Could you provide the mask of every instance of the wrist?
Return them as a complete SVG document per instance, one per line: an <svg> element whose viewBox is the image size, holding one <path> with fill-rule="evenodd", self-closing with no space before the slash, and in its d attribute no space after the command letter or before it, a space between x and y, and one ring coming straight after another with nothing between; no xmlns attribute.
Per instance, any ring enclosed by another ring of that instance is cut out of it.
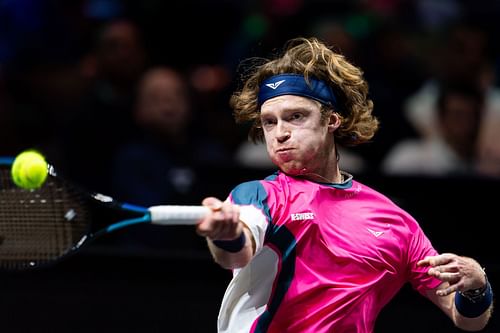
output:
<svg viewBox="0 0 500 333"><path fill-rule="evenodd" d="M242 231L240 235L235 239L231 240L212 240L212 243L217 247L228 252L234 253L238 252L242 250L246 243L246 236L244 231Z"/></svg>
<svg viewBox="0 0 500 333"><path fill-rule="evenodd" d="M462 316L470 318L474 318L479 316L485 312L491 305L493 301L493 294L491 286L485 273L485 280L486 282L484 286L480 288L477 288L464 291L458 291L455 295L455 306L457 310Z"/></svg>
<svg viewBox="0 0 500 333"><path fill-rule="evenodd" d="M482 269L484 274L485 282L483 286L479 288L475 288L463 291L459 291L460 294L464 297L468 299L473 302L477 302L479 300L484 297L487 291L489 283L487 276L484 269Z"/></svg>

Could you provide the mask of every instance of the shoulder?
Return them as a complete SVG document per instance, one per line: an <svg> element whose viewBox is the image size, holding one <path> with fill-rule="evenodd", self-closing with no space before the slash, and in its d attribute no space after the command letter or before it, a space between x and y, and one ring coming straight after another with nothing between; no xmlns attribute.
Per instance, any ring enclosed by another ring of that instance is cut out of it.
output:
<svg viewBox="0 0 500 333"><path fill-rule="evenodd" d="M262 202L267 200L269 194L276 191L276 181L278 177L277 173L260 180L252 180L240 183L231 191L231 197L233 202L237 204L249 204L257 202Z"/></svg>
<svg viewBox="0 0 500 333"><path fill-rule="evenodd" d="M359 193L360 199L370 203L371 208L377 212L382 213L387 217L391 217L392 222L397 221L403 225L407 225L411 229L418 225L416 219L401 206L389 195L387 195L372 187L355 181L354 187Z"/></svg>
<svg viewBox="0 0 500 333"><path fill-rule="evenodd" d="M239 204L250 204L256 201L261 201L267 199L267 191L263 184L261 180L254 180L250 181L244 182L236 186L231 192L231 198L234 203Z"/></svg>

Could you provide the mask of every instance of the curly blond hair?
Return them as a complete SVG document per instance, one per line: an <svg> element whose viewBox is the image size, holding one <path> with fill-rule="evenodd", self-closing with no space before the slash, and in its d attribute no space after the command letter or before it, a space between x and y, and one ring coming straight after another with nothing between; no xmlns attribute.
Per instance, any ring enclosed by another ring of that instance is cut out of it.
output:
<svg viewBox="0 0 500 333"><path fill-rule="evenodd" d="M379 122L376 117L372 115L373 103L368 97L368 83L364 80L362 70L348 62L343 55L337 53L316 38L307 38L301 37L292 39L285 44L284 52L273 59L259 59L261 63L253 65L248 73L242 77L243 85L241 89L235 91L230 99L230 105L233 110L233 115L237 123L245 123L250 122L252 125L249 132L249 139L254 142L263 141L263 132L260 126L260 108L258 104L259 87L264 80L274 75L286 73L303 75L307 81L310 76L323 81L332 88L338 100L338 110L326 105L322 105L322 118L326 119L331 112L339 113L341 124L334 134L336 142L345 146L352 146L367 142L373 137L379 126Z"/></svg>

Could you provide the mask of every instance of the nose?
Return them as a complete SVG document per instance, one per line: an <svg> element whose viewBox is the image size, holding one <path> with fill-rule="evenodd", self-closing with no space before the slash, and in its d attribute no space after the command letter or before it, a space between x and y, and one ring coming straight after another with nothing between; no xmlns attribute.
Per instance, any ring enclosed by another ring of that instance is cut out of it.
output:
<svg viewBox="0 0 500 333"><path fill-rule="evenodd" d="M286 123L282 121L278 121L276 128L276 137L277 141L281 143L284 142L290 138L291 134L290 130Z"/></svg>

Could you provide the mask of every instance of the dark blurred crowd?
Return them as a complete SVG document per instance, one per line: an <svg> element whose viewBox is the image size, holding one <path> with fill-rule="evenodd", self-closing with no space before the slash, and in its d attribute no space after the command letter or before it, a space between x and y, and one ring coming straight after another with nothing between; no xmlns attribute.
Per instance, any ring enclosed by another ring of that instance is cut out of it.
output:
<svg viewBox="0 0 500 333"><path fill-rule="evenodd" d="M45 0L0 0L0 156L11 156L26 148L38 148L68 177L90 189L112 194L121 199L145 205L177 203L193 186L198 168L219 166L272 169L262 146L247 143L246 127L234 124L228 102L230 94L245 70L245 58L270 56L288 39L300 36L315 36L326 41L364 71L382 128L371 143L356 148L340 147L340 166L356 174L411 175L435 177L458 176L500 177L500 128L499 51L495 38L500 30L500 3L496 1L410 0L341 1L269 0L252 1L192 0L180 2L163 1L89 0L67 1Z"/></svg>

